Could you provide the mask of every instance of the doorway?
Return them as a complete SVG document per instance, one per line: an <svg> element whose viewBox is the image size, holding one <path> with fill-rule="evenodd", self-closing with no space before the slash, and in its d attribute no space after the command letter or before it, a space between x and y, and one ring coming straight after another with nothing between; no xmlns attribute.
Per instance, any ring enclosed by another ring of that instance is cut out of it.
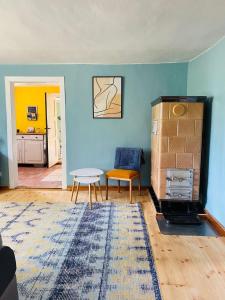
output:
<svg viewBox="0 0 225 300"><path fill-rule="evenodd" d="M61 188L65 189L67 187L66 178L66 141L65 118L65 103L64 78L60 77L5 77L7 112L7 126L8 144L9 166L9 184L10 188L22 187L31 188ZM22 90L28 91L27 96L22 92L22 97L18 97L18 93ZM36 91L35 93L29 95L29 90Z"/></svg>
<svg viewBox="0 0 225 300"><path fill-rule="evenodd" d="M16 128L18 171L18 187L29 188L62 188L62 169L61 160L59 155L60 151L60 133L57 128L62 126L61 125L60 101L60 87L57 85L29 84L20 84L14 83L14 95L16 118Z"/></svg>

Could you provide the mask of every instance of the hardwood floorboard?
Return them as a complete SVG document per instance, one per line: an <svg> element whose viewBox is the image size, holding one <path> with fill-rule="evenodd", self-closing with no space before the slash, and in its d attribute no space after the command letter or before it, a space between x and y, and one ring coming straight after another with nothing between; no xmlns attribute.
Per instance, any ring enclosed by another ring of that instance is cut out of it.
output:
<svg viewBox="0 0 225 300"><path fill-rule="evenodd" d="M160 233L155 217L156 211L147 191L142 191L142 196L139 196L137 191L134 191L133 202L141 202L151 241L152 249L159 280L162 296L164 300L209 300L214 299L221 300L225 300L225 237L174 236L164 235ZM71 191L43 190L21 190L0 191L0 201L46 201L65 202L70 201ZM129 203L129 195L127 191L121 191L121 194L114 191L109 191L109 200L118 203ZM88 191L80 191L78 198L78 202L88 201Z"/></svg>

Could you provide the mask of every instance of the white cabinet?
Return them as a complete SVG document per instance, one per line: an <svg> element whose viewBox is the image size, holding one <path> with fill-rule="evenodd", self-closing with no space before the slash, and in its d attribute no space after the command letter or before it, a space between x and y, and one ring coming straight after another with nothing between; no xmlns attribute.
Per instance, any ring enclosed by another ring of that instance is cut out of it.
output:
<svg viewBox="0 0 225 300"><path fill-rule="evenodd" d="M45 135L32 135L28 134L26 135L17 135L17 151L18 163L31 164L45 164L46 162L46 157L45 153L46 147L46 142Z"/></svg>
<svg viewBox="0 0 225 300"><path fill-rule="evenodd" d="M25 140L24 143L24 162L28 164L42 164L44 163L43 156L44 156L43 149L43 141L35 140Z"/></svg>
<svg viewBox="0 0 225 300"><path fill-rule="evenodd" d="M24 141L22 140L17 140L17 157L18 163L23 163L24 159Z"/></svg>

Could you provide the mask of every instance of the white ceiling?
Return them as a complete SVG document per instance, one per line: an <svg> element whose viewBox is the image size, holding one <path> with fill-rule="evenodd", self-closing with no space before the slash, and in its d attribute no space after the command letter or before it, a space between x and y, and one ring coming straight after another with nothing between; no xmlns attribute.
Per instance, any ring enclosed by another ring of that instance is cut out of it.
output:
<svg viewBox="0 0 225 300"><path fill-rule="evenodd" d="M203 51L211 46L225 35L225 0L18 0L0 0L0 63L104 63L108 64L121 63L154 63L187 61L198 55Z"/></svg>

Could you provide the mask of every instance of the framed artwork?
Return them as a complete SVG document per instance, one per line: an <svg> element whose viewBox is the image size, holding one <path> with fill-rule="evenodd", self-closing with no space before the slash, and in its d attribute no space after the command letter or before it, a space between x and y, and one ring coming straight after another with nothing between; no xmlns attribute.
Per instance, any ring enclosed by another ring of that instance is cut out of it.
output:
<svg viewBox="0 0 225 300"><path fill-rule="evenodd" d="M122 118L122 76L93 76L92 80L93 100L93 118L98 119L118 119Z"/></svg>
<svg viewBox="0 0 225 300"><path fill-rule="evenodd" d="M27 109L27 120L32 121L37 121L37 106L28 106Z"/></svg>

